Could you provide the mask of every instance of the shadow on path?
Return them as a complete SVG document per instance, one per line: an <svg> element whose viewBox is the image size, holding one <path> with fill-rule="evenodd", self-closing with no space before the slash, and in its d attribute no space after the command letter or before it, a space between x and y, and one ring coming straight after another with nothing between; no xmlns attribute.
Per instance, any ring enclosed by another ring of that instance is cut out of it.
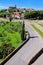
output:
<svg viewBox="0 0 43 65"><path fill-rule="evenodd" d="M38 36L30 36L30 38L38 38Z"/></svg>

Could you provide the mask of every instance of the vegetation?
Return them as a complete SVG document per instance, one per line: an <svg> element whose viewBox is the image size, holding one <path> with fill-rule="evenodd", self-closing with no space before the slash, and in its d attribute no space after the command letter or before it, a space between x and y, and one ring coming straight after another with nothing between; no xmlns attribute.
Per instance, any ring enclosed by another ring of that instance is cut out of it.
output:
<svg viewBox="0 0 43 65"><path fill-rule="evenodd" d="M11 9L10 8L9 13L13 14L12 13L16 12L16 10L15 9Z"/></svg>
<svg viewBox="0 0 43 65"><path fill-rule="evenodd" d="M3 10L0 10L0 17L2 17L6 18L6 13L7 9Z"/></svg>
<svg viewBox="0 0 43 65"><path fill-rule="evenodd" d="M39 25L43 27L43 24L39 24Z"/></svg>
<svg viewBox="0 0 43 65"><path fill-rule="evenodd" d="M21 37L24 42L25 38L25 25L23 20L22 32L22 36L21 34L22 37Z"/></svg>
<svg viewBox="0 0 43 65"><path fill-rule="evenodd" d="M34 24L31 24L32 27L39 33L42 38L43 38L43 32L38 29Z"/></svg>
<svg viewBox="0 0 43 65"><path fill-rule="evenodd" d="M25 12L24 17L27 19L43 19L43 10L41 11L42 10L39 11L38 9L37 11L33 11Z"/></svg>
<svg viewBox="0 0 43 65"><path fill-rule="evenodd" d="M15 11L16 13L16 9L9 9L7 13L7 9L2 9L4 10L0 10L0 17L6 18L6 16L10 17ZM18 9L18 11L19 11L19 10Z"/></svg>
<svg viewBox="0 0 43 65"><path fill-rule="evenodd" d="M0 59L2 59L3 57L3 59L16 48L12 47L13 46L9 43L5 44L7 43L5 43L1 45L0 48Z"/></svg>
<svg viewBox="0 0 43 65"><path fill-rule="evenodd" d="M9 21L11 22L12 21L12 17L10 15Z"/></svg>
<svg viewBox="0 0 43 65"><path fill-rule="evenodd" d="M1 23L0 21L0 61L3 59L10 53L15 49L20 46L22 41L23 41L22 38L21 33L22 35L22 23L20 22L9 22L5 21L7 22L2 21Z"/></svg>

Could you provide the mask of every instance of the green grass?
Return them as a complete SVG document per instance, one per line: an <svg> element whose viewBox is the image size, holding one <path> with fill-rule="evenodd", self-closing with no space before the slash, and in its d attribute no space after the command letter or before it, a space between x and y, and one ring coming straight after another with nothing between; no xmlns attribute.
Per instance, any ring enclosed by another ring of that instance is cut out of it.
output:
<svg viewBox="0 0 43 65"><path fill-rule="evenodd" d="M4 61L2 60L4 59L0 59L0 62Z"/></svg>
<svg viewBox="0 0 43 65"><path fill-rule="evenodd" d="M22 40L21 41L21 36L18 32L14 32L16 33L10 34L9 35L11 39L11 41L9 41L13 44L11 45L14 46L16 48L21 44Z"/></svg>
<svg viewBox="0 0 43 65"><path fill-rule="evenodd" d="M21 38L21 34L20 36L19 32L15 32L12 34L7 32L7 36L2 38L5 40L1 41L0 39L0 45L2 45L4 43L11 43L13 47L17 48L21 43L22 42ZM6 40L9 39L10 39L10 41Z"/></svg>
<svg viewBox="0 0 43 65"><path fill-rule="evenodd" d="M43 32L38 29L34 24L31 24L32 27L39 33L42 38L43 38Z"/></svg>
<svg viewBox="0 0 43 65"><path fill-rule="evenodd" d="M21 44L22 40L21 41L21 36L20 32L22 28L22 26L20 22L10 22L10 23L3 25L5 26L0 26L0 33L3 34L4 32L4 36L2 37L3 39L3 41L0 40L0 46L3 42L6 43L10 42L12 45L13 46L16 48ZM14 29L12 31L11 26L12 24ZM11 41L7 41L8 37L10 40Z"/></svg>
<svg viewBox="0 0 43 65"><path fill-rule="evenodd" d="M0 25L0 46L2 46L2 44L4 44L5 43L8 44L11 43L12 47L14 47L15 49L18 48L21 44L22 43L21 32L22 32L22 23L21 22L9 22L9 23L7 23L3 21L2 23L3 23L2 25ZM2 59L0 59L0 62L2 62L3 61L3 58ZM4 24L4 25L3 24Z"/></svg>
<svg viewBox="0 0 43 65"><path fill-rule="evenodd" d="M43 24L39 24L39 25L43 27Z"/></svg>

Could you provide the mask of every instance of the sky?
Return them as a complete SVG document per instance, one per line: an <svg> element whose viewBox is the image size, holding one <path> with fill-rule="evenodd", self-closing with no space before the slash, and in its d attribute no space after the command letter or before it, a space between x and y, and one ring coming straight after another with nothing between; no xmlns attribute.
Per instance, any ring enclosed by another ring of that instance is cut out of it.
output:
<svg viewBox="0 0 43 65"><path fill-rule="evenodd" d="M0 9L5 9L9 7L10 6L15 6L16 4L17 8L31 8L39 10L38 9L40 10L43 9L43 0L0 0Z"/></svg>

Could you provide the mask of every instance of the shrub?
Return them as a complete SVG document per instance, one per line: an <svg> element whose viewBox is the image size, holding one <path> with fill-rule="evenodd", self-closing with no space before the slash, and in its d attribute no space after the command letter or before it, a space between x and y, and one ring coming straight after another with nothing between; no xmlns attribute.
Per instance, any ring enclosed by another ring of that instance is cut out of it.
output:
<svg viewBox="0 0 43 65"><path fill-rule="evenodd" d="M2 59L3 57L3 59L11 52L16 48L14 47L12 47L11 43L6 43L8 44L5 43L1 45L3 46L0 47L0 59Z"/></svg>

